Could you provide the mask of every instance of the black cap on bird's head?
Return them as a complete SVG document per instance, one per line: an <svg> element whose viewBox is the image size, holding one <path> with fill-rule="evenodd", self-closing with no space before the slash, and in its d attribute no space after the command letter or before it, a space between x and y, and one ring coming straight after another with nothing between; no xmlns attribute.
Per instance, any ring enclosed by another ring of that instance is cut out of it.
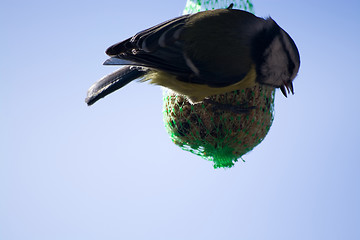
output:
<svg viewBox="0 0 360 240"><path fill-rule="evenodd" d="M299 70L300 62L300 58L298 50L292 38L281 28L277 24L272 18L267 18L263 28L254 38L252 49L253 57L256 64L257 82L278 88L280 88L285 97L287 96L287 92L294 94L293 81Z"/></svg>

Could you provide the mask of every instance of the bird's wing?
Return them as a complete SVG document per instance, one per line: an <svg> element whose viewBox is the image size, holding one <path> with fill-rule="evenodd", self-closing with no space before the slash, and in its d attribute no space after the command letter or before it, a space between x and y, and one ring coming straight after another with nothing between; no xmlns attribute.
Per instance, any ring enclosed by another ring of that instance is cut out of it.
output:
<svg viewBox="0 0 360 240"><path fill-rule="evenodd" d="M186 60L183 55L183 43L179 38L181 32L189 16L190 15L185 15L172 19L140 32L132 37L113 45L106 50L106 54L112 57L103 64L108 65L135 65L158 69L181 76L187 77L193 73L193 72L186 62Z"/></svg>
<svg viewBox="0 0 360 240"><path fill-rule="evenodd" d="M165 71L171 74L177 75L179 80L187 82L203 84L213 87L223 87L234 84L242 80L251 69L252 63L250 52L250 37L254 24L264 21L251 14L240 10L223 9L218 10L202 12L192 15L184 15L167 21L145 30L138 33L132 37L127 39L108 48L106 52L111 58L103 64L108 65L134 65L147 67Z"/></svg>

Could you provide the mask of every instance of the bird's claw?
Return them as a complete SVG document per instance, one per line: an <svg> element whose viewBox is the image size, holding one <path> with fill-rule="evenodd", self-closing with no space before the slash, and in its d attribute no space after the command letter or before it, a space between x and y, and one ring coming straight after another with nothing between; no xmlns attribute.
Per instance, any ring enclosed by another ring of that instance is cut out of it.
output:
<svg viewBox="0 0 360 240"><path fill-rule="evenodd" d="M284 82L284 85L281 86L280 89L284 96L287 97L287 94L291 92L293 94L294 94L294 90L292 82L288 83Z"/></svg>

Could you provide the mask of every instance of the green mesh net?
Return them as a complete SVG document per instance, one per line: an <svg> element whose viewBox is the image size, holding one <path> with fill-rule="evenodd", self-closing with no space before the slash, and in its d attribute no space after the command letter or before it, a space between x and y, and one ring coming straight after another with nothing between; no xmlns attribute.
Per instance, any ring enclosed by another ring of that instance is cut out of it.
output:
<svg viewBox="0 0 360 240"><path fill-rule="evenodd" d="M188 0L184 9L183 14L194 13L201 11L203 11L215 9L227 8L230 4L233 4L233 9L240 9L254 13L253 12L253 5L251 1L249 0L233 0L235 1L227 0Z"/></svg>
<svg viewBox="0 0 360 240"><path fill-rule="evenodd" d="M273 88L258 85L250 89L231 92L221 95L212 96L205 102L198 104L192 104L185 98L168 91L164 93L164 120L166 128L173 142L184 150L189 151L206 159L214 162L214 168L225 167L231 167L245 154L250 151L263 140L269 130L273 120L274 94ZM256 105L254 109L249 108Z"/></svg>
<svg viewBox="0 0 360 240"><path fill-rule="evenodd" d="M232 167L242 156L250 151L264 139L268 132L273 120L275 88L257 85L255 87L210 97L202 103L196 104L191 104L186 98L168 90L164 90L163 115L165 126L173 142L184 150L191 152L201 157L214 163L214 168ZM199 11L220 8L226 8L233 2L235 8L251 11L253 11L253 4L249 1L203 1L188 0L185 9L184 13L193 13Z"/></svg>

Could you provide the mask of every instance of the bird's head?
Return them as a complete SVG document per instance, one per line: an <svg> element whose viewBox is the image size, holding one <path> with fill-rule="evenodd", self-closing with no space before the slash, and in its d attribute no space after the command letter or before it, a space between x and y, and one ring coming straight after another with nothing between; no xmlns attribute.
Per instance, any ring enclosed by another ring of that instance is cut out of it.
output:
<svg viewBox="0 0 360 240"><path fill-rule="evenodd" d="M277 25L275 21L270 18L267 18L263 29L258 33L254 39L253 48L253 56L256 64L257 82L262 84L280 88L285 97L290 93L294 94L293 81L299 70L300 62L300 58L298 50L292 38L282 29Z"/></svg>

